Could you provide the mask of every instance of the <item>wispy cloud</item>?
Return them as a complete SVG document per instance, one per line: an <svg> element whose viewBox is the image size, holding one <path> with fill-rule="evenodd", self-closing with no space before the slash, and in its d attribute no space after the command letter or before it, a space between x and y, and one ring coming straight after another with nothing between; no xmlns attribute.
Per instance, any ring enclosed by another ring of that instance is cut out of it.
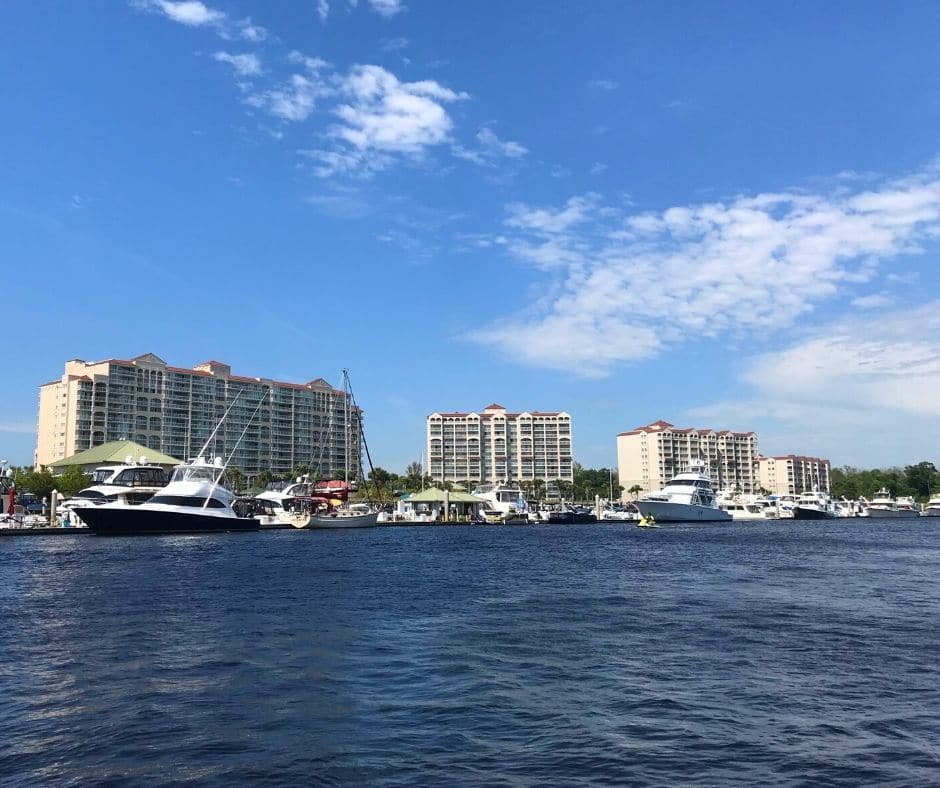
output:
<svg viewBox="0 0 940 788"><path fill-rule="evenodd" d="M261 62L257 55L252 53L238 54L235 55L222 51L214 53L213 58L217 61L227 63L232 66L236 74L242 77L259 75L262 71Z"/></svg>
<svg viewBox="0 0 940 788"><path fill-rule="evenodd" d="M191 27L212 27L219 36L227 40L238 39L254 42L260 42L268 38L268 31L263 27L253 24L250 18L234 21L224 12L209 6L199 0L129 0L132 6L160 14L175 22Z"/></svg>
<svg viewBox="0 0 940 788"><path fill-rule="evenodd" d="M600 90L611 91L617 90L619 87L619 82L609 79L598 79L594 80L591 80L588 84L591 88Z"/></svg>
<svg viewBox="0 0 940 788"><path fill-rule="evenodd" d="M389 52L399 51L408 47L409 43L409 39L402 37L396 37L398 38L383 39L381 45L382 51Z"/></svg>
<svg viewBox="0 0 940 788"><path fill-rule="evenodd" d="M293 50L288 57L289 62L302 67L301 72L290 75L286 81L277 86L251 94L246 100L249 105L266 110L272 115L284 121L297 122L306 120L314 110L318 99L332 94L334 90L330 83L330 64L323 60L305 56Z"/></svg>
<svg viewBox="0 0 940 788"><path fill-rule="evenodd" d="M873 294L856 298L851 301L852 306L861 309L877 309L891 306L894 303L892 298L881 294Z"/></svg>
<svg viewBox="0 0 940 788"><path fill-rule="evenodd" d="M36 432L37 427L35 423L25 422L6 422L0 421L0 433L28 434L32 434Z"/></svg>
<svg viewBox="0 0 940 788"><path fill-rule="evenodd" d="M317 0L317 11L321 21L325 21L328 17L330 9L328 0Z"/></svg>
<svg viewBox="0 0 940 788"><path fill-rule="evenodd" d="M405 10L405 7L401 0L369 0L371 6L379 15L386 17L392 17Z"/></svg>
<svg viewBox="0 0 940 788"><path fill-rule="evenodd" d="M383 168L398 156L417 157L429 148L447 142L453 123L444 105L467 97L432 80L404 83L384 68L373 65L360 65L352 68L346 76L337 79L337 91L346 99L331 110L340 122L329 128L328 135L334 142L334 148L302 151L318 163L314 170L320 177L342 172L370 173Z"/></svg>
<svg viewBox="0 0 940 788"><path fill-rule="evenodd" d="M507 224L513 234L508 248L517 258L558 277L557 292L528 313L473 332L470 337L536 366L571 369L589 376L604 376L616 364L648 358L684 340L757 330L765 332L784 328L845 289L872 280L885 262L905 253L919 253L920 244L940 238L940 179L933 169L910 178L883 183L879 189L852 193L840 187L831 194L772 193L632 215L602 203L597 195L574 197L559 209L516 204L509 206Z"/></svg>
<svg viewBox="0 0 940 788"><path fill-rule="evenodd" d="M934 438L940 428L940 344L940 302L934 301L914 309L908 308L878 315L852 316L818 326L813 334L780 351L745 359L739 381L750 390L750 398L724 401L696 408L690 415L698 417L761 424L761 448L772 453L840 452L842 459L877 465L910 462L916 457L934 456Z"/></svg>
<svg viewBox="0 0 940 788"><path fill-rule="evenodd" d="M453 151L456 156L484 166L496 166L502 160L507 158L516 159L523 157L528 153L527 148L517 142L501 140L490 128L484 127L476 135L476 146L472 148L457 145L453 145Z"/></svg>

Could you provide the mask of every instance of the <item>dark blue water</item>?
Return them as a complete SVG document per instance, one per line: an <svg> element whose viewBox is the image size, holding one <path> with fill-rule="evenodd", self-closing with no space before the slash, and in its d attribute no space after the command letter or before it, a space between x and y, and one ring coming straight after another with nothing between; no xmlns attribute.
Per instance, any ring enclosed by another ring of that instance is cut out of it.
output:
<svg viewBox="0 0 940 788"><path fill-rule="evenodd" d="M852 520L817 523L780 522L639 529L629 526L436 527L152 538L38 537L0 539L0 783L12 785L99 783L470 785L925 785L940 782L940 520L908 522Z"/></svg>

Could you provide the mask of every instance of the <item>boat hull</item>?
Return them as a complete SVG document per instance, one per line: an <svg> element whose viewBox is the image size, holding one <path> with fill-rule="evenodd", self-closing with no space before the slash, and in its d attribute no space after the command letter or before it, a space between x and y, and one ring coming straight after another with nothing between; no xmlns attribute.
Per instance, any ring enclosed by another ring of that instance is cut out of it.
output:
<svg viewBox="0 0 940 788"><path fill-rule="evenodd" d="M551 512L548 517L547 523L552 524L585 524L596 523L597 519L596 515L588 513L572 512Z"/></svg>
<svg viewBox="0 0 940 788"><path fill-rule="evenodd" d="M922 512L922 516L931 517L940 517L940 507L929 507Z"/></svg>
<svg viewBox="0 0 940 788"><path fill-rule="evenodd" d="M641 515L645 518L652 516L655 523L678 522L730 522L732 519L731 514L721 509L706 507L698 505L677 503L662 501L646 501L640 500L634 503Z"/></svg>
<svg viewBox="0 0 940 788"><path fill-rule="evenodd" d="M334 516L328 515L314 515L309 518L305 527L309 529L365 528L377 526L379 512L374 512L369 514L348 516L338 515Z"/></svg>
<svg viewBox="0 0 940 788"><path fill-rule="evenodd" d="M870 507L866 509L867 517L876 518L912 518L919 517L920 513L914 510L900 509L896 510L890 509L874 509Z"/></svg>
<svg viewBox="0 0 940 788"><path fill-rule="evenodd" d="M255 518L224 517L186 512L147 509L139 505L126 508L109 507L105 506L76 508L76 513L94 535L133 535L219 533L239 531L258 531L261 525Z"/></svg>
<svg viewBox="0 0 940 788"><path fill-rule="evenodd" d="M834 512L808 507L795 506L792 511L792 518L798 520L815 520L834 519L838 516Z"/></svg>

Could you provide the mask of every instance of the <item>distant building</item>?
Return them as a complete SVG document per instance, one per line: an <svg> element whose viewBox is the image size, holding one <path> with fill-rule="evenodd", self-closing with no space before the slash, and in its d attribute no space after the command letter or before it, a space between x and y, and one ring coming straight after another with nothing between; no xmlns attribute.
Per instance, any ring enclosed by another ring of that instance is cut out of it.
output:
<svg viewBox="0 0 940 788"><path fill-rule="evenodd" d="M785 455L774 457L759 457L759 478L760 486L772 494L781 495L787 494L796 495L802 492L820 491L829 494L831 490L830 462L826 459L793 455Z"/></svg>
<svg viewBox="0 0 940 788"><path fill-rule="evenodd" d="M342 390L337 390L321 378L300 385L263 378L231 375L230 366L211 360L191 369L172 367L156 355L146 354L130 360L111 359L99 362L67 361L62 378L40 386L36 467L44 466L106 442L128 440L171 456L189 460L197 455L231 405L229 414L206 452L231 460L231 466L251 475L266 470L282 473L304 464L323 476L343 475L349 446L349 467L354 474L359 468L359 416Z"/></svg>
<svg viewBox="0 0 940 788"><path fill-rule="evenodd" d="M493 404L479 412L433 413L427 417L427 435L428 473L437 482L483 481L573 480L572 457L571 416L564 412L526 412L510 413L501 405Z"/></svg>
<svg viewBox="0 0 940 788"><path fill-rule="evenodd" d="M617 439L618 476L625 500L631 498L626 492L637 485L643 493L657 491L670 479L687 467L691 460L701 458L707 463L713 486L722 489L735 489L742 493L756 493L759 487L757 475L757 438L754 432L735 432L724 430L677 428L665 421L659 421L619 434Z"/></svg>

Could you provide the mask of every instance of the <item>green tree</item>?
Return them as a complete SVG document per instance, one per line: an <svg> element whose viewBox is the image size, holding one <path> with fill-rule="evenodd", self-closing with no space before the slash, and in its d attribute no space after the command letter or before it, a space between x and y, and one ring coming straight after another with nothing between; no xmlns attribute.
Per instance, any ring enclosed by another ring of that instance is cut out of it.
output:
<svg viewBox="0 0 940 788"><path fill-rule="evenodd" d="M932 462L924 461L915 465L907 466L904 470L905 482L910 493L920 498L927 499L933 491L938 490L938 474L937 469Z"/></svg>
<svg viewBox="0 0 940 788"><path fill-rule="evenodd" d="M644 489L640 485L635 484L629 488L627 492L633 495L635 501L638 498L639 494Z"/></svg>
<svg viewBox="0 0 940 788"><path fill-rule="evenodd" d="M246 482L245 475L237 468L231 467L226 470L226 474L230 487L234 492L238 493L244 489Z"/></svg>
<svg viewBox="0 0 940 788"><path fill-rule="evenodd" d="M60 476L55 479L56 489L66 497L70 497L91 484L91 477L83 473L80 467L76 466L71 466Z"/></svg>

